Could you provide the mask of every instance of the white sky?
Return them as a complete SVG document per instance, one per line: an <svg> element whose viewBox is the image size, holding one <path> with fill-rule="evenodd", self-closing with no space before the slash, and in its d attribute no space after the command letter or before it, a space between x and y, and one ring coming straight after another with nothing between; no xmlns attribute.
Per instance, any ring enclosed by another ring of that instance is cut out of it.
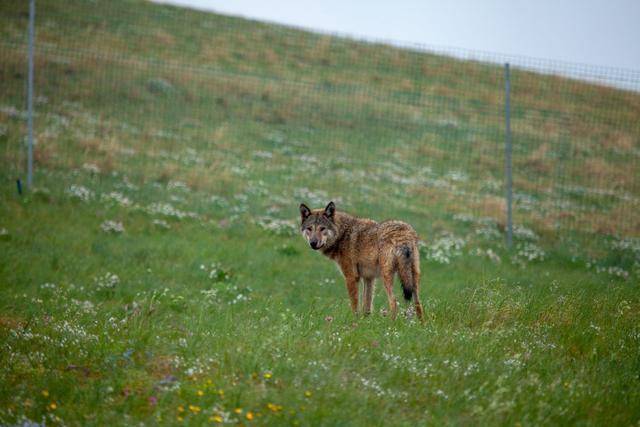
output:
<svg viewBox="0 0 640 427"><path fill-rule="evenodd" d="M304 27L327 32L336 32L378 39L386 39L440 46L446 46L500 53L640 70L640 0L460 0L456 1L434 0L400 0L392 1L370 0L277 0L271 1L249 0L160 0L160 1L228 14Z"/></svg>

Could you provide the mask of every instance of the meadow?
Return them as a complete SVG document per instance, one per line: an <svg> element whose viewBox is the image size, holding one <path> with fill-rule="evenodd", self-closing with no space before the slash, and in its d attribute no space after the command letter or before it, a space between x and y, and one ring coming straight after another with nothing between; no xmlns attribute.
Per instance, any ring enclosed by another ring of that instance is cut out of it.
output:
<svg viewBox="0 0 640 427"><path fill-rule="evenodd" d="M204 425L634 425L640 422L640 167L640 95L634 92L513 69L515 222L513 249L504 247L502 67L320 34L241 19L136 1L72 2L38 2L36 73L36 139L34 188L19 196L14 179L24 177L25 2L0 3L0 323L0 425ZM322 208L330 199L342 210L376 219L397 218L412 223L421 236L422 296L427 321L421 325L409 311L394 321L385 316L386 298L377 286L374 315L353 317L342 278L331 262L310 250L298 232L298 203Z"/></svg>

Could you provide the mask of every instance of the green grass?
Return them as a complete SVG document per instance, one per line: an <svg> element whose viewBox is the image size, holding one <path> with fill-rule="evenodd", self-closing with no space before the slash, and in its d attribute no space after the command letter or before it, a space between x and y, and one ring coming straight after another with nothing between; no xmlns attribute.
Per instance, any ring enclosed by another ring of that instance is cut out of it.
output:
<svg viewBox="0 0 640 427"><path fill-rule="evenodd" d="M504 248L501 67L315 34L255 22L135 1L39 3L35 189L19 197L14 182L24 171L24 2L0 4L0 327L0 425L27 421L73 425L190 424L328 425L555 424L632 425L640 421L640 223L637 213L640 96L636 93L514 70L515 246L510 252ZM332 198L340 209L377 219L396 218L411 222L422 237L422 297L427 319L424 325L403 316L394 321L384 316L385 296L377 292L373 316L353 317L341 277L332 263L309 249L297 232L298 203L323 206Z"/></svg>
<svg viewBox="0 0 640 427"><path fill-rule="evenodd" d="M423 300L427 314L426 326L403 318L393 321L377 313L366 319L351 316L341 278L330 263L308 249L299 237L274 235L240 220L222 228L215 214L205 220L169 220L170 230L158 230L148 214L95 203L83 203L53 192L49 196L5 197L1 213L10 234L2 240L1 339L3 343L0 398L2 422L59 418L68 424L178 423L178 417L191 424L205 424L212 415L249 424L245 417L250 410L259 424L442 424L635 423L640 415L638 388L639 299L637 282L614 280L553 259L519 268L506 261L496 265L467 254L446 265L424 260ZM99 226L107 217L124 221L125 233L107 235ZM100 285L108 271L120 278L113 288ZM377 294L376 309L386 306L383 295ZM213 262L220 273L211 274Z"/></svg>

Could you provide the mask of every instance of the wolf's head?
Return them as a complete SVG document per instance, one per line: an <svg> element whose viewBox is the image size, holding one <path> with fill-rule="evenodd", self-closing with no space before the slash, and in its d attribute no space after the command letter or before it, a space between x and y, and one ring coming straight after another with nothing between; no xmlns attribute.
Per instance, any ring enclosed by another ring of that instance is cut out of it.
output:
<svg viewBox="0 0 640 427"><path fill-rule="evenodd" d="M334 220L335 212L335 204L331 202L323 209L310 210L304 203L300 205L301 221L301 232L303 236L307 241L312 249L316 250L330 246L334 243L338 236L338 228Z"/></svg>

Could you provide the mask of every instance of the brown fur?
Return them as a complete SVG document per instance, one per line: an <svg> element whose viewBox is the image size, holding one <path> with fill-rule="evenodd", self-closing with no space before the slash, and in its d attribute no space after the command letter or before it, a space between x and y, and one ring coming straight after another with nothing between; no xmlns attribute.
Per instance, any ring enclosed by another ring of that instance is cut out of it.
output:
<svg viewBox="0 0 640 427"><path fill-rule="evenodd" d="M397 315L397 302L392 291L394 275L398 273L406 300L413 298L417 315L423 321L423 310L419 298L420 268L419 264L418 235L409 224L399 221L391 220L378 223L369 219L355 217L343 212L336 212L334 203L330 202L325 209L310 210L304 203L300 205L302 234L313 249L318 250L337 263L344 276L352 310L357 314L358 308L358 284L361 279L364 283L363 302L363 312L368 315L372 310L375 277L381 277L385 288L392 317Z"/></svg>

